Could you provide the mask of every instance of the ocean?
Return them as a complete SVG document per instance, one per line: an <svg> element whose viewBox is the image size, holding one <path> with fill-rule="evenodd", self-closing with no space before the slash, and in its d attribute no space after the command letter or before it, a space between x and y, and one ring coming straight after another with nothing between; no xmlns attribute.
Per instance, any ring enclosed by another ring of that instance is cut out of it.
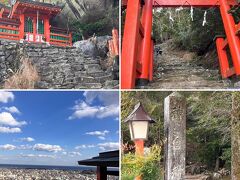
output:
<svg viewBox="0 0 240 180"><path fill-rule="evenodd" d="M11 164L0 164L0 168L15 169L38 169L55 170L69 170L67 171L76 170L82 171L85 170L91 170L96 171L96 167L86 166L58 166L42 165L27 165Z"/></svg>

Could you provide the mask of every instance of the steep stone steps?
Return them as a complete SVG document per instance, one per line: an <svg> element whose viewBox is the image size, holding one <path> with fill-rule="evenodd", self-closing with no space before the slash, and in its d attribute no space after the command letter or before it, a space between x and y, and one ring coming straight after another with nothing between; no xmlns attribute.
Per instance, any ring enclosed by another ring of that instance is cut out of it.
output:
<svg viewBox="0 0 240 180"><path fill-rule="evenodd" d="M207 175L186 175L184 179L185 180L209 180L212 178Z"/></svg>
<svg viewBox="0 0 240 180"><path fill-rule="evenodd" d="M36 67L39 74L42 80L37 84L37 88L64 88L70 89L75 88L79 89L85 88L90 89L94 88L95 89L108 87L108 88L113 88L118 86L118 81L113 81L113 77L111 72L104 71L100 64L100 58L98 57L94 58L86 56L79 50L75 48L63 47L53 47L43 46L29 45L24 47L24 52ZM113 87L109 87L112 82Z"/></svg>
<svg viewBox="0 0 240 180"><path fill-rule="evenodd" d="M172 49L169 41L154 47L162 50L162 54L155 54L154 61L154 77L152 81L147 88L158 89L217 89L230 88L231 84L227 81L223 81L220 76L219 70L215 69L207 69L202 66L199 66L193 62L194 58L195 58L193 54L186 51L176 50Z"/></svg>

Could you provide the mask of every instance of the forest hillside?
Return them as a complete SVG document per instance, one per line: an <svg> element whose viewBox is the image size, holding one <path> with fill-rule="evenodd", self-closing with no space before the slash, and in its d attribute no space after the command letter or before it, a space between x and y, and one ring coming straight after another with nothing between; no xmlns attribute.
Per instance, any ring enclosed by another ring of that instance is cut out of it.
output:
<svg viewBox="0 0 240 180"><path fill-rule="evenodd" d="M227 175L231 170L231 152L231 140L231 133L234 134L231 130L232 105L234 96L239 96L239 93L223 92L179 92L186 98L187 104L187 128L186 135L187 139L186 150L186 174L212 174L209 172L215 172L224 171ZM124 92L122 95L122 101L121 106L122 112L122 144L129 147L134 144L130 139L129 129L127 124L123 122L133 109L135 104L140 101L146 110L155 121L157 122L151 126L147 141L145 143L145 147L151 147L156 144L160 146L162 150L162 156L159 170L163 165L163 145L165 140L164 135L164 129L163 125L164 121L164 99L172 92Z"/></svg>

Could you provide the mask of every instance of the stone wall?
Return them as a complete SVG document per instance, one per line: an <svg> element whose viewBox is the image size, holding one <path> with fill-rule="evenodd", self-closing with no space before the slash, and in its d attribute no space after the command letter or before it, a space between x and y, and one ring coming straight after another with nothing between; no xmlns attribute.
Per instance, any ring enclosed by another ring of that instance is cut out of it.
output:
<svg viewBox="0 0 240 180"><path fill-rule="evenodd" d="M36 83L36 88L51 88L66 89L97 88L112 88L118 85L118 81L114 81L111 71L104 71L100 64L100 57L92 58L85 55L79 50L75 48L67 47L58 47L50 46L42 44L23 44L18 42L4 41L0 41L0 85L3 85L5 79L9 77L15 72L17 71L21 62L20 61L21 57L28 58L36 68L40 77L40 81Z"/></svg>
<svg viewBox="0 0 240 180"><path fill-rule="evenodd" d="M4 41L0 41L0 85L2 85L5 79L6 79L12 75L12 74L18 70L20 62L20 58L19 55L21 54L20 51L21 49L18 43L14 42Z"/></svg>

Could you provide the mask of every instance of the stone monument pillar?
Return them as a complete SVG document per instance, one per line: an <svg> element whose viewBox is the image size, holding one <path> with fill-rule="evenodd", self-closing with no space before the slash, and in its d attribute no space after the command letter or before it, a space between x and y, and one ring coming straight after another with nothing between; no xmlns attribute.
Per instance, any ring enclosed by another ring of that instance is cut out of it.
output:
<svg viewBox="0 0 240 180"><path fill-rule="evenodd" d="M186 102L184 97L178 93L174 92L167 97L165 98L164 105L164 125L165 143L164 147L165 167L165 172L164 179L167 180L184 180L185 172L185 166L186 144Z"/></svg>
<svg viewBox="0 0 240 180"><path fill-rule="evenodd" d="M239 180L240 178L240 104L240 92L234 92L232 96L232 114L231 131L231 135L232 153L232 161L231 165L232 165L231 175L231 179L234 180Z"/></svg>

